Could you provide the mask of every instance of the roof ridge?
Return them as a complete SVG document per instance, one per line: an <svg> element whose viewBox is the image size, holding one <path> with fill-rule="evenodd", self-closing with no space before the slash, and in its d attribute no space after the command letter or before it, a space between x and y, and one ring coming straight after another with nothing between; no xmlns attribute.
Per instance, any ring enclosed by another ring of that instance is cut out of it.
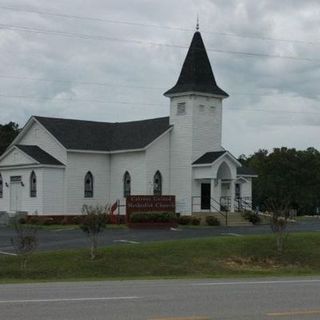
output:
<svg viewBox="0 0 320 320"><path fill-rule="evenodd" d="M65 121L70 121L91 123L108 124L112 125L117 124L135 123L147 121L151 121L153 120L169 118L169 116L152 118L145 119L139 120L133 120L121 122L110 122L102 121L90 120L86 120L70 118L49 117L47 117L34 115L31 117L38 119L60 120Z"/></svg>

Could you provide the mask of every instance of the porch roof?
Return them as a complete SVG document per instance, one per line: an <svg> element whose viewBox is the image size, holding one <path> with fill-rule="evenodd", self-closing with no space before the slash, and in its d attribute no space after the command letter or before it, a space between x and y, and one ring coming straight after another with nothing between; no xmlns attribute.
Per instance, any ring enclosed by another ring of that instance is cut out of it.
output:
<svg viewBox="0 0 320 320"><path fill-rule="evenodd" d="M219 158L228 151L224 150L222 151L208 152L203 155L191 164L194 164L192 165L203 164L210 164L212 163Z"/></svg>

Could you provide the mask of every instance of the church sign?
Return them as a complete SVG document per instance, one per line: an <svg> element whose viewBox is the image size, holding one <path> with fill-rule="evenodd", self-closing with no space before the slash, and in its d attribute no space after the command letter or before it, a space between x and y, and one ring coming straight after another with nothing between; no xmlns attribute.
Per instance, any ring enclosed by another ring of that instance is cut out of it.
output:
<svg viewBox="0 0 320 320"><path fill-rule="evenodd" d="M138 213L147 212L171 212L175 213L175 196L168 195L164 196L136 195L126 197L126 210L128 221L131 214L135 212L140 212Z"/></svg>

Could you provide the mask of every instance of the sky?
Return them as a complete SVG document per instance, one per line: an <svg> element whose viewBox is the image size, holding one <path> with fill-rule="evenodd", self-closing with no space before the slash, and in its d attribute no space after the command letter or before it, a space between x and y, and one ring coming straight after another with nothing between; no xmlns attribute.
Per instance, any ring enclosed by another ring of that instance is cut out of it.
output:
<svg viewBox="0 0 320 320"><path fill-rule="evenodd" d="M33 115L60 117L111 122L118 122L169 116L169 99L162 94L176 83L199 16L200 29L218 85L231 95L223 105L223 146L236 156L242 154L249 155L258 150L284 146L302 149L313 147L320 149L320 54L320 37L319 30L320 2L316 0L197 0L158 0L83 0L27 1L11 0L0 2L0 123L17 122L21 127Z"/></svg>

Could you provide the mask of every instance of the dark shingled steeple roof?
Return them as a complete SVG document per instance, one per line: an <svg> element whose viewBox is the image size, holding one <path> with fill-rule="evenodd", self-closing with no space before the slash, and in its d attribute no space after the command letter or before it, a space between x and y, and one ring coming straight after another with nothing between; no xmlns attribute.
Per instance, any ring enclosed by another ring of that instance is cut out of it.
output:
<svg viewBox="0 0 320 320"><path fill-rule="evenodd" d="M230 96L228 94L217 86L207 53L200 33L199 31L196 31L194 35L189 49L180 74L179 78L175 86L163 94L166 95L170 95L178 93L191 92L189 91L207 93L226 97Z"/></svg>

